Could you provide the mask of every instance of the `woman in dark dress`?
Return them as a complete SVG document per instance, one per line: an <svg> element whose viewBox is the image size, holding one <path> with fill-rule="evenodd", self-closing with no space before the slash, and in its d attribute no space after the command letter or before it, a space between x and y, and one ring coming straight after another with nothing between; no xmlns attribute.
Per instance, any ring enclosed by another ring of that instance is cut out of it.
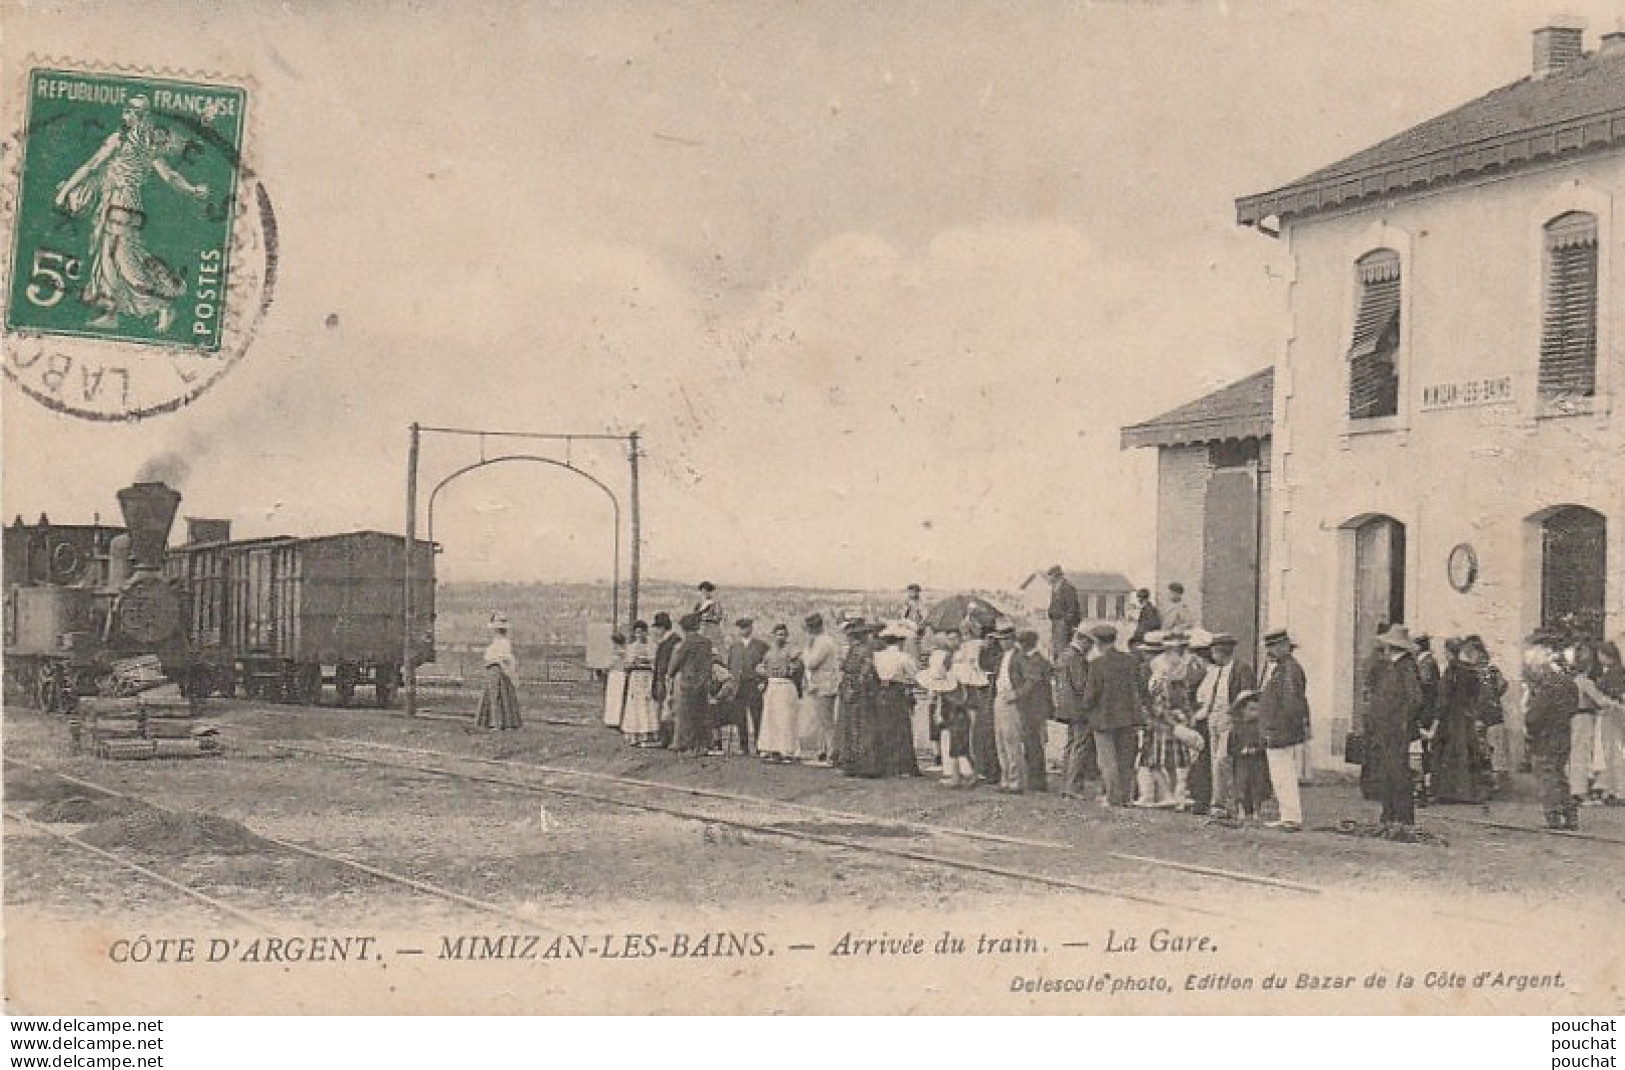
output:
<svg viewBox="0 0 1625 1070"><path fill-rule="evenodd" d="M701 630L702 622L697 614L689 614L680 621L683 639L674 652L668 670L669 688L674 700L674 734L672 749L681 755L702 755L711 748L713 741L709 704L709 691L712 681L713 645Z"/></svg>
<svg viewBox="0 0 1625 1070"><path fill-rule="evenodd" d="M875 669L873 639L877 626L861 620L854 620L847 629L850 640L842 663L839 690L841 725L839 767L847 776L880 777L879 737L876 705L880 689L880 681Z"/></svg>
<svg viewBox="0 0 1625 1070"><path fill-rule="evenodd" d="M1455 657L1448 659L1440 680L1432 764L1434 796L1439 803L1478 803L1486 800L1480 775L1479 734L1476 718L1483 684L1478 665L1479 653L1476 647L1464 643Z"/></svg>
<svg viewBox="0 0 1625 1070"><path fill-rule="evenodd" d="M882 645L872 658L877 680L874 725L876 741L877 776L920 776L913 735L914 683L919 663L907 646L918 638L914 627L905 621L888 625L880 634Z"/></svg>

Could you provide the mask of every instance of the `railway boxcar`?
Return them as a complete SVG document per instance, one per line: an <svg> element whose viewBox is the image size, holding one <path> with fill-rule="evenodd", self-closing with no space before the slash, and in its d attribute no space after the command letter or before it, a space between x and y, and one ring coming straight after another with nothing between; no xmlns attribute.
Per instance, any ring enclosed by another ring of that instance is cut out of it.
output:
<svg viewBox="0 0 1625 1070"><path fill-rule="evenodd" d="M342 706L352 702L357 687L370 687L379 707L393 704L402 680L405 538L371 530L310 538L285 537L191 544L171 549L166 569L189 593L189 624L200 669L198 686L227 694L242 689L248 696L316 703L330 681ZM432 545L419 541L414 598L421 627L411 655L415 665L434 660L432 636L434 586Z"/></svg>

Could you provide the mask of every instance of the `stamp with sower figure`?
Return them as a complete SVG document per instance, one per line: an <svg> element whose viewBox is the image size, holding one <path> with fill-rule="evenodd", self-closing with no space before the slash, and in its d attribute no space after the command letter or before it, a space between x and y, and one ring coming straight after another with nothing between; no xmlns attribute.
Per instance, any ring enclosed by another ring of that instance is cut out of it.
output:
<svg viewBox="0 0 1625 1070"><path fill-rule="evenodd" d="M13 235L5 284L5 371L28 395L52 408L93 419L128 419L167 411L195 399L242 355L268 305L275 268L275 225L264 190L242 163L249 95L242 87L126 74L35 68L27 76L27 122L17 141L19 164L6 200Z"/></svg>

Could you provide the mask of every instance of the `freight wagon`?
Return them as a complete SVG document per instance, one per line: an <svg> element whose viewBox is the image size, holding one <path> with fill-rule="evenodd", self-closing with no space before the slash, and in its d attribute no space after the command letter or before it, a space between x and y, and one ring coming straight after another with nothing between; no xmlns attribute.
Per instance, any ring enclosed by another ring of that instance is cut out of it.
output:
<svg viewBox="0 0 1625 1070"><path fill-rule="evenodd" d="M405 539L372 530L309 538L287 537L192 543L169 550L165 571L188 592L189 624L195 664L191 685L203 692L315 703L331 683L341 706L350 704L358 687L370 687L380 708L394 703L402 679ZM419 629L410 654L415 666L433 661L434 554L432 544L419 540L415 564L414 603Z"/></svg>

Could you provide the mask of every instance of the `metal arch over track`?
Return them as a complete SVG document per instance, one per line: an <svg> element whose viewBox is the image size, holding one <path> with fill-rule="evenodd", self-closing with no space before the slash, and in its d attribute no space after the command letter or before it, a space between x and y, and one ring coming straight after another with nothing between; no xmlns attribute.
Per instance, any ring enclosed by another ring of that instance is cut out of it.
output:
<svg viewBox="0 0 1625 1070"><path fill-rule="evenodd" d="M587 479L610 499L614 513L614 541L612 583L612 621L619 619L621 524L621 500L605 482L574 464L570 449L576 441L626 443L629 472L631 540L628 624L637 618L641 567L641 526L639 480L640 436L636 431L626 435L519 432L424 426L414 422L410 427L406 505L407 520L404 585L403 670L405 675L407 715L416 716L417 683L416 665L412 655L417 624L414 585L416 571L419 456L422 435L431 433L480 439L481 460L463 466L441 479L430 492L427 511L427 535L432 548L434 536L434 508L440 491L463 475L495 464L519 461L550 465ZM515 439L565 443L565 460L531 453L507 453L490 458L485 455L486 439Z"/></svg>

